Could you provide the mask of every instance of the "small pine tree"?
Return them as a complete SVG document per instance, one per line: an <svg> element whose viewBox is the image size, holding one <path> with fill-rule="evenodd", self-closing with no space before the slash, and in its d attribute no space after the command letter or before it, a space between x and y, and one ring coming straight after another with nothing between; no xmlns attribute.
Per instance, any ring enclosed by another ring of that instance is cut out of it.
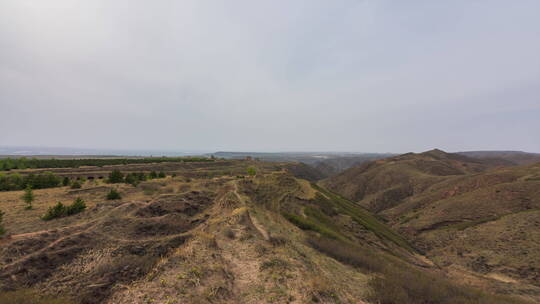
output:
<svg viewBox="0 0 540 304"><path fill-rule="evenodd" d="M33 208L32 203L35 199L32 189L30 185L27 185L26 189L24 190L25 192L23 196L21 197L26 204L25 210L29 210Z"/></svg>
<svg viewBox="0 0 540 304"><path fill-rule="evenodd" d="M70 179L68 177L64 177L62 182L63 186L68 186L70 183Z"/></svg>
<svg viewBox="0 0 540 304"><path fill-rule="evenodd" d="M66 215L71 215L79 213L85 210L86 209L86 205L84 201L80 198L76 198L74 202L66 208Z"/></svg>
<svg viewBox="0 0 540 304"><path fill-rule="evenodd" d="M160 171L158 175L159 178L165 178L166 176L166 174L162 171Z"/></svg>
<svg viewBox="0 0 540 304"><path fill-rule="evenodd" d="M107 195L107 200L112 200L121 199L121 194L117 191L115 189L111 189Z"/></svg>
<svg viewBox="0 0 540 304"><path fill-rule="evenodd" d="M124 180L124 175L119 170L115 169L109 175L109 183L122 183Z"/></svg>
<svg viewBox="0 0 540 304"><path fill-rule="evenodd" d="M45 215L42 216L42 220L46 221L65 216L66 212L66 208L61 202L57 202L56 206L50 207L49 207Z"/></svg>

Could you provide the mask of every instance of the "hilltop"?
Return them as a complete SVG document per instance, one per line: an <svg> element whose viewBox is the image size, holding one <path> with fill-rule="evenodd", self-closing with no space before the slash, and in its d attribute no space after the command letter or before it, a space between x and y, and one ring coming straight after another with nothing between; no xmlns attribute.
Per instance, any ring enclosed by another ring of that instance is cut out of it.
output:
<svg viewBox="0 0 540 304"><path fill-rule="evenodd" d="M514 165L522 165L531 164L535 163L540 162L540 153L531 153L520 151L468 151L466 152L457 152L459 154L471 157L483 159L488 160L502 160Z"/></svg>

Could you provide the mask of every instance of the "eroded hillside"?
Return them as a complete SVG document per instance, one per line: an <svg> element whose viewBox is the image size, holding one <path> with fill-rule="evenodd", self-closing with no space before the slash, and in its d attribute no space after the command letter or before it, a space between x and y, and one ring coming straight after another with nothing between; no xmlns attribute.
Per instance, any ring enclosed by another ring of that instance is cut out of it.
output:
<svg viewBox="0 0 540 304"><path fill-rule="evenodd" d="M502 293L525 294L538 301L540 294L540 217L540 164L517 167L494 167L464 156L437 152L436 157L431 151L420 154L411 154L372 163L346 171L342 175L326 180L322 184L354 200L382 217L439 266L449 271L454 277L464 279L471 284Z"/></svg>

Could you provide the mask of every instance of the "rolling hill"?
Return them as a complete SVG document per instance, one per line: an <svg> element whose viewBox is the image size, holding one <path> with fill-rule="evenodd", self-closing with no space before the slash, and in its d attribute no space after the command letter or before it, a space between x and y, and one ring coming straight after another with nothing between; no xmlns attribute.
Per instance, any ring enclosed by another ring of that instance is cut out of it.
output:
<svg viewBox="0 0 540 304"><path fill-rule="evenodd" d="M502 292L536 294L540 289L540 209L540 163L530 165L504 167L494 166L493 162L471 158L465 155L445 153L437 149L423 153L404 155L362 165L348 170L339 175L324 181L321 184L345 196L379 215L437 264L451 273L464 270L472 277L492 278L491 285Z"/></svg>

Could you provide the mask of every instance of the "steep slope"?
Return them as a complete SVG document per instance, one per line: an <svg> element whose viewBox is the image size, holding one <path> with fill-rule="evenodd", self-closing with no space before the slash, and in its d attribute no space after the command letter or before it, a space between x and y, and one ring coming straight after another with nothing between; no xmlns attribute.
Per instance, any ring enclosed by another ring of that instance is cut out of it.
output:
<svg viewBox="0 0 540 304"><path fill-rule="evenodd" d="M500 169L449 180L433 186L423 193L410 198L404 203L394 208L386 210L382 213L390 219L394 227L409 236L410 240L430 257L441 265L450 265L486 275L504 277L511 282L522 282L540 287L540 164L529 166Z"/></svg>
<svg viewBox="0 0 540 304"><path fill-rule="evenodd" d="M437 264L462 279L465 273L471 279L470 284L487 284L499 292L525 294L536 298L540 292L540 210L540 164L518 167L491 168L484 162L479 162L464 156L443 153L439 151L430 151L422 154L411 154L372 163L349 170L331 180L325 180L322 184L356 201L384 218L396 229ZM479 278L489 280L483 283L477 283Z"/></svg>
<svg viewBox="0 0 540 304"><path fill-rule="evenodd" d="M483 171L490 167L478 160L455 154L446 153L440 150L432 150L419 154L411 153L363 164L349 169L338 175L323 181L324 186L343 195L349 199L359 202L363 206L375 212L391 208L399 204L408 197L424 191L430 186L446 180L450 177Z"/></svg>

